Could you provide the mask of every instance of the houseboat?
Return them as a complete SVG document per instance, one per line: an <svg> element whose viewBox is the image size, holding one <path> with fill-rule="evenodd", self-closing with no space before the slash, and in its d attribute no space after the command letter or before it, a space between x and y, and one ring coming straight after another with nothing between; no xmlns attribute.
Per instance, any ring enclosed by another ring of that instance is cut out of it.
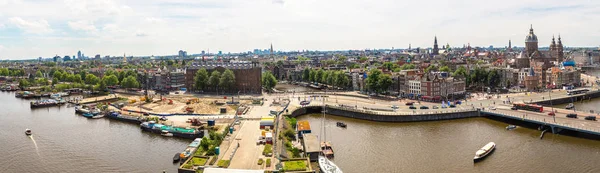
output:
<svg viewBox="0 0 600 173"><path fill-rule="evenodd" d="M330 158L330 157L334 157L334 152L332 146L330 142L321 142L321 147L323 155Z"/></svg>
<svg viewBox="0 0 600 173"><path fill-rule="evenodd" d="M117 112L111 112L104 116L108 118L117 120L126 122L138 124L141 123L140 119L137 117L132 116L122 115Z"/></svg>
<svg viewBox="0 0 600 173"><path fill-rule="evenodd" d="M49 99L47 100L42 100L31 102L30 103L30 107L33 108L48 107L64 105L66 102L63 100L59 100Z"/></svg>
<svg viewBox="0 0 600 173"><path fill-rule="evenodd" d="M159 124L153 121L148 121L150 122L144 122L139 125L142 130L152 132L158 134L162 134L163 130L173 134L174 137L178 137L190 139L201 138L203 137L204 133L202 130L199 130L191 128L184 128L180 127L170 126Z"/></svg>
<svg viewBox="0 0 600 173"><path fill-rule="evenodd" d="M495 150L496 144L494 142L490 142L476 152L474 158L474 162L477 162L481 160L487 156Z"/></svg>

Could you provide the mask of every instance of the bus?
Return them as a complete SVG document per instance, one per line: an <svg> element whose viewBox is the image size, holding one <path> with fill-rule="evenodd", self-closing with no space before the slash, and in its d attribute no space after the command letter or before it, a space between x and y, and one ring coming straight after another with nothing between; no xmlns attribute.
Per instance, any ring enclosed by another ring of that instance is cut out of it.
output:
<svg viewBox="0 0 600 173"><path fill-rule="evenodd" d="M543 106L530 104L513 104L513 108L516 108L518 110L524 110L538 112L543 112Z"/></svg>
<svg viewBox="0 0 600 173"><path fill-rule="evenodd" d="M585 93L589 91L589 89L575 89L573 90L567 90L567 95L573 95Z"/></svg>

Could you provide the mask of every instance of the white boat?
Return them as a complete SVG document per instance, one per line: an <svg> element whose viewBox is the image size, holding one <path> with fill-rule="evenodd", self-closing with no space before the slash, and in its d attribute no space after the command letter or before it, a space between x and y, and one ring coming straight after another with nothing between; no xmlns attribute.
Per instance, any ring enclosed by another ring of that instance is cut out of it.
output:
<svg viewBox="0 0 600 173"><path fill-rule="evenodd" d="M83 108L83 106L76 106L75 109L76 113L89 113L91 112L87 109Z"/></svg>
<svg viewBox="0 0 600 173"><path fill-rule="evenodd" d="M509 125L505 128L508 130L512 130L517 128L517 126L515 125Z"/></svg>
<svg viewBox="0 0 600 173"><path fill-rule="evenodd" d="M103 113L99 113L97 114L96 114L91 117L93 119L97 119L105 117L104 116L104 114Z"/></svg>
<svg viewBox="0 0 600 173"><path fill-rule="evenodd" d="M494 142L490 142L476 152L474 157L474 161L476 162L484 158L488 155L495 149L496 145Z"/></svg>
<svg viewBox="0 0 600 173"><path fill-rule="evenodd" d="M341 169L326 157L321 155L318 156L318 161L321 173L343 173Z"/></svg>
<svg viewBox="0 0 600 173"><path fill-rule="evenodd" d="M161 133L162 136L171 137L174 135L168 131L164 130L162 130Z"/></svg>
<svg viewBox="0 0 600 173"><path fill-rule="evenodd" d="M26 129L25 132L26 135L31 135L32 133L30 129Z"/></svg>

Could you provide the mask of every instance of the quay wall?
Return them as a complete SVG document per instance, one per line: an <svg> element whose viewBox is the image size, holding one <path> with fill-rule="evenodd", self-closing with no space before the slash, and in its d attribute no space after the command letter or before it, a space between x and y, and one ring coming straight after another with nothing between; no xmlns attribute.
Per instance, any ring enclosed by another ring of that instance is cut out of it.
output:
<svg viewBox="0 0 600 173"><path fill-rule="evenodd" d="M583 100L592 99L600 97L600 91L591 91L584 94L578 95L570 96L559 98L554 98L551 100L534 101L534 103L541 105L547 106L554 105L565 104L573 102L581 101Z"/></svg>
<svg viewBox="0 0 600 173"><path fill-rule="evenodd" d="M451 109L446 109L447 112L437 111L433 111L429 113L420 114L420 113L409 115L383 115L365 111L359 111L337 107L327 106L327 114L344 117L357 119L364 120L380 122L411 122L428 121L445 120L465 118L476 117L481 116L477 110L467 111L455 111ZM321 113L323 107L319 106L305 106L307 107L302 107L295 110L289 115L293 117L297 117L302 115L309 114Z"/></svg>

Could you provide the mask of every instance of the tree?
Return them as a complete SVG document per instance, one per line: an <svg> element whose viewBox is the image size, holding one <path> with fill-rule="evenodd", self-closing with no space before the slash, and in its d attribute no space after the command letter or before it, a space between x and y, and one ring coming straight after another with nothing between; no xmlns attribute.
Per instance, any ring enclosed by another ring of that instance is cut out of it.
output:
<svg viewBox="0 0 600 173"><path fill-rule="evenodd" d="M459 66L452 75L452 76L456 77L458 76L467 77L466 75L467 73L466 68L463 66Z"/></svg>
<svg viewBox="0 0 600 173"><path fill-rule="evenodd" d="M310 77L310 69L306 68L303 70L302 80L303 79L305 81L309 81Z"/></svg>
<svg viewBox="0 0 600 173"><path fill-rule="evenodd" d="M368 74L366 81L366 84L369 89L376 92L380 91L379 85L379 81L380 77L378 77L384 74L379 70L377 69L372 69Z"/></svg>
<svg viewBox="0 0 600 173"><path fill-rule="evenodd" d="M414 69L417 67L413 64L405 64L400 67L402 71L403 70Z"/></svg>
<svg viewBox="0 0 600 173"><path fill-rule="evenodd" d="M35 83L39 85L48 85L49 83L47 79L45 78L39 78L35 80Z"/></svg>
<svg viewBox="0 0 600 173"><path fill-rule="evenodd" d="M196 73L194 79L194 89L202 91L207 86L208 82L208 77L209 79L208 73L205 68L200 68Z"/></svg>
<svg viewBox="0 0 600 173"><path fill-rule="evenodd" d="M114 75L117 76L118 74L113 70L107 70L106 72L105 70L104 76Z"/></svg>
<svg viewBox="0 0 600 173"><path fill-rule="evenodd" d="M172 60L167 60L167 64L168 66L172 66L174 63L174 61Z"/></svg>
<svg viewBox="0 0 600 173"><path fill-rule="evenodd" d="M76 83L83 83L83 81L81 75L74 75L74 78L73 82Z"/></svg>
<svg viewBox="0 0 600 173"><path fill-rule="evenodd" d="M59 79L57 78L53 78L52 83L53 86L59 83Z"/></svg>
<svg viewBox="0 0 600 173"><path fill-rule="evenodd" d="M316 82L316 74L317 74L316 70L312 69L310 69L309 76L309 81L312 82Z"/></svg>
<svg viewBox="0 0 600 173"><path fill-rule="evenodd" d="M439 71L450 73L451 70L450 69L448 66L444 66L440 68L439 67Z"/></svg>
<svg viewBox="0 0 600 173"><path fill-rule="evenodd" d="M129 77L124 78L122 82L121 81L121 86L125 88L138 88L140 85L136 78L137 77L131 76L127 76Z"/></svg>
<svg viewBox="0 0 600 173"><path fill-rule="evenodd" d="M395 63L389 62L385 62L384 64L383 62L383 67L389 71L391 71L394 64Z"/></svg>
<svg viewBox="0 0 600 173"><path fill-rule="evenodd" d="M9 74L9 70L6 68L0 68L0 76L8 76Z"/></svg>
<svg viewBox="0 0 600 173"><path fill-rule="evenodd" d="M87 84L94 85L98 84L99 81L100 83L100 79L96 76L92 74L87 74L85 78L85 83Z"/></svg>
<svg viewBox="0 0 600 173"><path fill-rule="evenodd" d="M347 75L343 72L341 71L337 71L339 72L336 72L337 79L335 83L337 84L335 85L342 88L346 88L347 85L348 87L348 85L350 81L350 80Z"/></svg>
<svg viewBox="0 0 600 173"><path fill-rule="evenodd" d="M30 84L26 79L23 79L19 80L19 87L24 88L26 88L30 86Z"/></svg>
<svg viewBox="0 0 600 173"><path fill-rule="evenodd" d="M226 69L223 73L220 78L219 85L227 91L229 91L235 84L235 76L232 70Z"/></svg>
<svg viewBox="0 0 600 173"><path fill-rule="evenodd" d="M368 59L367 57L363 56L359 58L359 62L362 63L366 62Z"/></svg>
<svg viewBox="0 0 600 173"><path fill-rule="evenodd" d="M101 83L102 81L105 85L109 86L113 86L118 85L119 81L118 82L118 77L114 75L103 76Z"/></svg>
<svg viewBox="0 0 600 173"><path fill-rule="evenodd" d="M262 78L262 85L269 91L270 91L277 85L277 81L275 77L271 72L267 71L268 72L263 73Z"/></svg>
<svg viewBox="0 0 600 173"><path fill-rule="evenodd" d="M488 86L491 87L496 87L500 82L500 77L502 77L498 74L497 70L492 70L488 72L487 81Z"/></svg>
<svg viewBox="0 0 600 173"><path fill-rule="evenodd" d="M315 80L315 82L322 83L322 78L324 74L324 73L323 69L319 69L316 73Z"/></svg>
<svg viewBox="0 0 600 173"><path fill-rule="evenodd" d="M425 73L428 73L436 70L438 68L436 66L432 65L428 66L425 70Z"/></svg>
<svg viewBox="0 0 600 173"><path fill-rule="evenodd" d="M215 70L211 73L211 77L210 75L208 82L209 86L214 87L218 93L218 88L220 81L221 73L216 70Z"/></svg>
<svg viewBox="0 0 600 173"><path fill-rule="evenodd" d="M63 59L63 61L70 61L71 59L71 57L69 56L64 56Z"/></svg>
<svg viewBox="0 0 600 173"><path fill-rule="evenodd" d="M62 74L60 71L55 71L52 76L53 76L53 80L55 78L59 80L61 80L63 75Z"/></svg>
<svg viewBox="0 0 600 173"><path fill-rule="evenodd" d="M38 77L39 78L43 76L42 72L41 71L37 71L35 75L35 77Z"/></svg>
<svg viewBox="0 0 600 173"><path fill-rule="evenodd" d="M378 92L386 91L393 82L392 78L388 75L385 74L381 75L380 75L378 80L377 83L378 87L377 85L378 90L379 88Z"/></svg>

